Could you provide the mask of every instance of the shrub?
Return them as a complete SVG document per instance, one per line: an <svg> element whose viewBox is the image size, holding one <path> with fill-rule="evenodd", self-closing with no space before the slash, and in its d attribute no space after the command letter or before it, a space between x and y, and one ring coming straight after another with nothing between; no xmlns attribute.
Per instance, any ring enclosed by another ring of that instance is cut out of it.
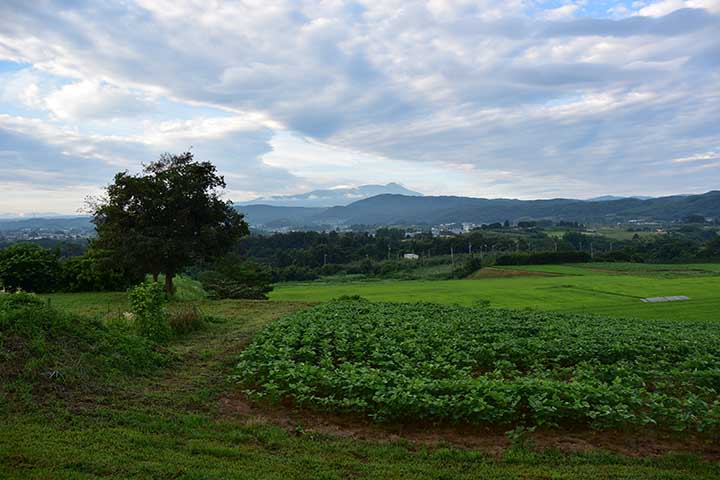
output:
<svg viewBox="0 0 720 480"><path fill-rule="evenodd" d="M467 277L482 268L482 260L478 257L471 257L464 262L459 266L454 269L451 273L451 278L463 278Z"/></svg>
<svg viewBox="0 0 720 480"><path fill-rule="evenodd" d="M519 253L498 256L496 260L496 265L533 265L550 264L573 263L584 263L593 261L589 253L578 251L561 251L557 252Z"/></svg>
<svg viewBox="0 0 720 480"><path fill-rule="evenodd" d="M209 297L215 299L267 299L267 295L272 289L272 275L268 268L253 261L243 259L237 256L229 255L215 265L213 270L205 272L200 275L200 280Z"/></svg>
<svg viewBox="0 0 720 480"><path fill-rule="evenodd" d="M52 292L56 287L60 277L59 255L57 251L48 250L36 245L28 244L16 244L0 250L0 284L6 291L13 292L20 290L41 293Z"/></svg>
<svg viewBox="0 0 720 480"><path fill-rule="evenodd" d="M111 258L100 251L90 250L82 256L69 258L61 263L62 269L61 281L58 287L61 291L72 292L117 291L121 291L142 281L144 274L133 272L114 263Z"/></svg>
<svg viewBox="0 0 720 480"><path fill-rule="evenodd" d="M162 342L167 340L172 335L167 313L164 307L166 300L164 289L159 283L151 282L146 282L130 290L129 295L129 299L136 326L139 333L143 336L157 342Z"/></svg>

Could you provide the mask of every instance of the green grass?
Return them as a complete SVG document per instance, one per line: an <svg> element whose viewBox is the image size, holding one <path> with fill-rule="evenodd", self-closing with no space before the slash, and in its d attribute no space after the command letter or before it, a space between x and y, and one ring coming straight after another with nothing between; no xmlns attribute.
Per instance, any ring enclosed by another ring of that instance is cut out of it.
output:
<svg viewBox="0 0 720 480"><path fill-rule="evenodd" d="M492 306L510 308L525 308L572 313L585 313L648 319L691 320L717 320L720 309L720 275L710 274L720 271L720 265L689 265L653 266L654 270L669 269L705 269L709 274L697 275L676 274L667 276L645 272L621 272L621 268L640 268L632 264L579 264L575 265L504 267L525 270L554 273L560 276L522 276L510 278L487 278L471 280L419 281L391 281L312 284L308 283L278 284L270 296L273 300L327 301L343 295L359 295L371 300L402 302L424 301L450 304L473 305L480 300L489 300ZM640 302L641 298L685 294L690 301L651 304ZM590 268L606 268L613 265L620 272L595 271Z"/></svg>
<svg viewBox="0 0 720 480"><path fill-rule="evenodd" d="M310 420L291 416L291 423L277 423L262 410L240 411L222 407L237 397L237 387L229 377L244 346L260 329L281 317L307 307L307 303L246 301L201 302L202 308L208 313L223 319L171 342L166 349L174 362L147 375L121 378L96 390L68 391L68 395L38 409L16 413L0 404L0 479L82 479L109 478L165 479L474 479L478 478L497 479L712 479L720 477L720 466L691 455L633 458L596 450L585 453L533 452L515 448L497 454L449 445L416 443L380 431L364 440L316 430ZM127 308L123 294L50 295L55 307L102 316L110 310ZM497 444L506 445L501 434Z"/></svg>
<svg viewBox="0 0 720 480"><path fill-rule="evenodd" d="M63 425L56 420L33 417L17 417L3 424L0 442L0 476L4 479L83 479L106 478L167 479L339 479L355 478L364 479L577 479L715 479L720 473L717 464L700 461L695 457L678 456L656 459L633 459L605 453L563 454L556 452L537 453L509 451L499 459L483 453L443 446L431 448L400 442L370 442L306 433L293 434L281 428L265 425L246 425L236 419L220 419L191 413L167 414L159 419L157 411L140 412L100 410L94 418L72 419L72 423Z"/></svg>
<svg viewBox="0 0 720 480"><path fill-rule="evenodd" d="M103 323L81 316L52 308L35 295L23 294L0 294L0 365L0 400L12 401L18 407L42 403L73 391L101 388L106 383L121 380L126 376L151 371L169 360L153 343L137 335L120 323Z"/></svg>

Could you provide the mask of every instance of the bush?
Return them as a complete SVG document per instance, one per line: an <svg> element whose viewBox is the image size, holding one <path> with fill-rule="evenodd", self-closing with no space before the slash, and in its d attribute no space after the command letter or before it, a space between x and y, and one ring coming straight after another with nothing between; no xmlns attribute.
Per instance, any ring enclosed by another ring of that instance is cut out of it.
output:
<svg viewBox="0 0 720 480"><path fill-rule="evenodd" d="M584 263L593 261L589 253L578 251L561 251L559 252L517 253L499 256L496 260L496 265L532 265L551 264L574 263Z"/></svg>
<svg viewBox="0 0 720 480"><path fill-rule="evenodd" d="M36 245L28 244L15 244L0 251L0 285L6 290L10 292L21 290L30 292L45 293L53 291L59 282L61 269L59 262L59 255L57 251L48 250Z"/></svg>
<svg viewBox="0 0 720 480"><path fill-rule="evenodd" d="M199 277L201 282L209 297L215 299L267 299L267 295L272 289L272 275L269 269L255 262L231 255L218 262L211 271L202 272Z"/></svg>
<svg viewBox="0 0 720 480"><path fill-rule="evenodd" d="M639 256L627 251L621 250L617 250L609 252L598 255L597 254L593 261L602 262L628 262L643 263L643 259Z"/></svg>
<svg viewBox="0 0 720 480"><path fill-rule="evenodd" d="M82 256L69 258L61 263L62 271L61 280L57 288L66 292L121 291L142 281L144 275L137 272L131 272L124 268L117 266L109 257L98 251L90 250Z"/></svg>
<svg viewBox="0 0 720 480"><path fill-rule="evenodd" d="M482 268L482 260L478 257L471 257L464 262L459 266L454 269L451 273L451 277L460 279L465 278L474 273Z"/></svg>
<svg viewBox="0 0 720 480"><path fill-rule="evenodd" d="M167 313L164 307L166 300L164 289L159 283L151 282L146 282L130 290L129 295L129 299L136 326L139 334L156 342L164 342L172 335Z"/></svg>

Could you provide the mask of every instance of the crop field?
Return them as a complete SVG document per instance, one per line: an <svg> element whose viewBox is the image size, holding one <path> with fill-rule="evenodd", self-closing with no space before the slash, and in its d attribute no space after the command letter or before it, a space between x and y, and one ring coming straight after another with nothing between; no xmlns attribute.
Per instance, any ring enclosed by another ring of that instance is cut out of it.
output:
<svg viewBox="0 0 720 480"><path fill-rule="evenodd" d="M269 326L242 354L237 370L238 378L253 395L278 401L288 397L298 404L336 411L356 412L381 421L443 421L530 427L591 427L595 429L656 427L665 430L720 434L720 331L709 322L635 321L588 316L428 304L373 303L365 300L342 299L295 314Z"/></svg>
<svg viewBox="0 0 720 480"><path fill-rule="evenodd" d="M370 300L397 302L413 302L420 301L471 306L487 300L491 306L507 308L529 308L548 311L595 314L646 319L691 320L718 320L720 309L720 264L656 265L617 263L594 263L588 264L503 267L481 270L483 277L467 280L347 282L343 283L314 282L277 285L270 297L274 300L326 301L345 295L359 295ZM642 298L686 294L688 301L653 304L643 303Z"/></svg>

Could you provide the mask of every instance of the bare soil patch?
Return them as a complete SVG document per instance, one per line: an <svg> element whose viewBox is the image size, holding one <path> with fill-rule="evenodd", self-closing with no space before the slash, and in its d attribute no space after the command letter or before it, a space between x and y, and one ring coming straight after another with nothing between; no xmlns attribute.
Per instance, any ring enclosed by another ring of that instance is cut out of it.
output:
<svg viewBox="0 0 720 480"><path fill-rule="evenodd" d="M554 277L563 276L560 274L544 272L523 270L511 269L504 269L490 267L484 268L472 275L472 278L503 278L527 276L544 277Z"/></svg>
<svg viewBox="0 0 720 480"><path fill-rule="evenodd" d="M479 450L494 456L499 456L512 446L503 428L463 425L406 424L376 424L367 419L356 416L322 413L289 405L267 405L250 401L241 393L230 393L219 398L219 413L221 417L240 417L249 423L268 423L280 426L292 432L321 434L360 440L393 442L406 441L419 446L437 446L448 444L458 447ZM631 432L627 431L559 430L543 430L527 434L528 444L537 450L556 449L566 453L585 452L599 449L633 457L657 457L670 453L690 453L700 455L710 461L720 461L720 444L709 439L685 434L678 436L669 433L653 431Z"/></svg>

